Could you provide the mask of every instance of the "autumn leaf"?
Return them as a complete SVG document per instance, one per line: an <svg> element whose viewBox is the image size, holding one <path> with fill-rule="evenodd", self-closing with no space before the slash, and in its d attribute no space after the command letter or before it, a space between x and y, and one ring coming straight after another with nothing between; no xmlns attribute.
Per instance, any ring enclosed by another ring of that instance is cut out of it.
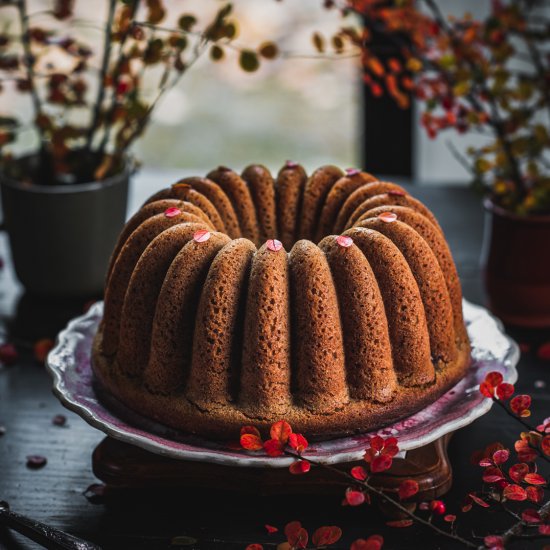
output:
<svg viewBox="0 0 550 550"><path fill-rule="evenodd" d="M312 536L312 543L317 547L323 547L331 545L336 543L340 539L342 535L342 531L339 527L335 526L322 526L315 531Z"/></svg>
<svg viewBox="0 0 550 550"><path fill-rule="evenodd" d="M398 493L400 500L404 500L413 496L418 493L419 489L419 484L414 480L410 479L402 482L399 487Z"/></svg>
<svg viewBox="0 0 550 550"><path fill-rule="evenodd" d="M285 444L288 442L289 437L292 432L292 429L289 423L283 420L274 423L271 427L270 431L270 435L272 439L278 440L280 443Z"/></svg>

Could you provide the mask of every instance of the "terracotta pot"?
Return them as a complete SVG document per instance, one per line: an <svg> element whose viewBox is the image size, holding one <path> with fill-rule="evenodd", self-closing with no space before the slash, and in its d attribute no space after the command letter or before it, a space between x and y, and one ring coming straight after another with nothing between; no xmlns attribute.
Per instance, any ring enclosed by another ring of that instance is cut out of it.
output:
<svg viewBox="0 0 550 550"><path fill-rule="evenodd" d="M484 202L485 212L485 226L482 256L482 264L487 295L490 309L507 324L522 327L541 328L550 327L550 216L520 216L504 210L486 198Z"/></svg>
<svg viewBox="0 0 550 550"><path fill-rule="evenodd" d="M26 289L31 293L43 296L91 296L101 294L108 262L119 233L125 221L130 170L126 167L122 172L100 182L80 183L65 185L39 185L19 182L0 173L0 180L5 227L8 233L13 261L17 276ZM20 160L33 163L33 156Z"/></svg>

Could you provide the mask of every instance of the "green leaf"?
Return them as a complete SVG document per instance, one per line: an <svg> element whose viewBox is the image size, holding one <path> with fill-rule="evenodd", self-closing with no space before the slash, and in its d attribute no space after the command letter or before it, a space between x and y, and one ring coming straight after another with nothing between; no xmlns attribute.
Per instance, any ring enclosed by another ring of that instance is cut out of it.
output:
<svg viewBox="0 0 550 550"><path fill-rule="evenodd" d="M237 34L237 28L235 23L233 22L227 22L223 27L223 35L227 38L231 40L235 38Z"/></svg>
<svg viewBox="0 0 550 550"><path fill-rule="evenodd" d="M197 20L195 16L190 14L184 14L179 18L178 23L179 28L183 30L184 31L190 31L193 26L197 23Z"/></svg>
<svg viewBox="0 0 550 550"><path fill-rule="evenodd" d="M265 42L259 46L259 54L266 59L272 59L276 58L279 52L276 44L272 42Z"/></svg>
<svg viewBox="0 0 550 550"><path fill-rule="evenodd" d="M253 72L258 69L260 64L259 59L257 55L254 51L248 50L242 50L239 59L239 63L242 69L247 72Z"/></svg>
<svg viewBox="0 0 550 550"><path fill-rule="evenodd" d="M314 32L312 36L312 41L314 46L319 53L323 53L325 50L325 42L323 36L321 35L317 32Z"/></svg>
<svg viewBox="0 0 550 550"><path fill-rule="evenodd" d="M217 45L213 45L210 49L210 58L214 61L218 61L224 58L224 51L221 47Z"/></svg>

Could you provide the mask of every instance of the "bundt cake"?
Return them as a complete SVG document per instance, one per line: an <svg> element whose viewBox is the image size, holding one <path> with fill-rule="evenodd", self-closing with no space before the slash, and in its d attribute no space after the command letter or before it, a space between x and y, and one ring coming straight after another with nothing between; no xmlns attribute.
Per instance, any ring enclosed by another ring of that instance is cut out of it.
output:
<svg viewBox="0 0 550 550"><path fill-rule="evenodd" d="M251 165L240 174L222 166L203 177L187 178L153 195L127 223L113 253L106 281L104 316L93 344L93 370L100 387L130 408L173 428L214 438L236 438L242 425L253 424L263 429L281 418L311 438L327 438L375 429L417 411L438 398L462 378L470 363L470 347L462 315L461 290L455 266L442 231L432 213L399 185L381 181L359 170L323 166L309 176L299 164L288 161L275 177L262 165Z"/></svg>

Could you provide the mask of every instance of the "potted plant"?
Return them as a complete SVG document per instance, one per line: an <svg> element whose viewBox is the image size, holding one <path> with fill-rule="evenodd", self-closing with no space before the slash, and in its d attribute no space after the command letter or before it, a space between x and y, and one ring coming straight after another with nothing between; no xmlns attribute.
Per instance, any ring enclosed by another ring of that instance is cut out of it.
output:
<svg viewBox="0 0 550 550"><path fill-rule="evenodd" d="M329 8L340 7L344 16L352 13L361 16L362 28L344 27L332 40L341 52L349 45L360 50L364 81L375 98L387 93L403 107L408 107L411 97L418 98L423 108L421 122L431 138L451 128L461 134L473 130L486 136L480 147L470 147L465 154L453 151L471 173L473 187L483 194L486 213L486 227L482 257L486 289L490 308L507 323L520 326L550 327L550 28L546 3L541 0L493 0L485 17L478 19L468 14L461 17L445 17L435 0L349 0L341 5L336 2L326 2ZM380 50L372 37L381 35L392 41L400 53L399 59L390 57Z"/></svg>
<svg viewBox="0 0 550 550"><path fill-rule="evenodd" d="M82 28L97 28L97 22L85 21L75 13L75 0L53 0L34 13L25 0L8 0L0 3L2 14L8 21L0 32L0 70L2 91L15 91L26 96L32 109L31 119L26 121L20 103L14 103L11 112L6 112L7 100L0 115L0 177L5 226L9 235L16 273L28 291L44 295L92 295L101 292L108 258L125 218L128 181L134 167L129 151L132 144L144 131L160 98L177 83L191 65L206 51L213 60L219 60L237 32L230 5L213 5L214 13L201 28L196 15L187 12L171 18L178 22L173 28L163 26L167 11L161 0L104 0L101 7L106 9L106 18L100 25L103 35L100 55L94 58L92 45L84 41ZM240 66L246 71L256 70L260 56L270 58L276 54L275 46L265 42L258 50L239 49ZM30 152L15 155L19 137L25 138L29 147L29 134L34 134Z"/></svg>

